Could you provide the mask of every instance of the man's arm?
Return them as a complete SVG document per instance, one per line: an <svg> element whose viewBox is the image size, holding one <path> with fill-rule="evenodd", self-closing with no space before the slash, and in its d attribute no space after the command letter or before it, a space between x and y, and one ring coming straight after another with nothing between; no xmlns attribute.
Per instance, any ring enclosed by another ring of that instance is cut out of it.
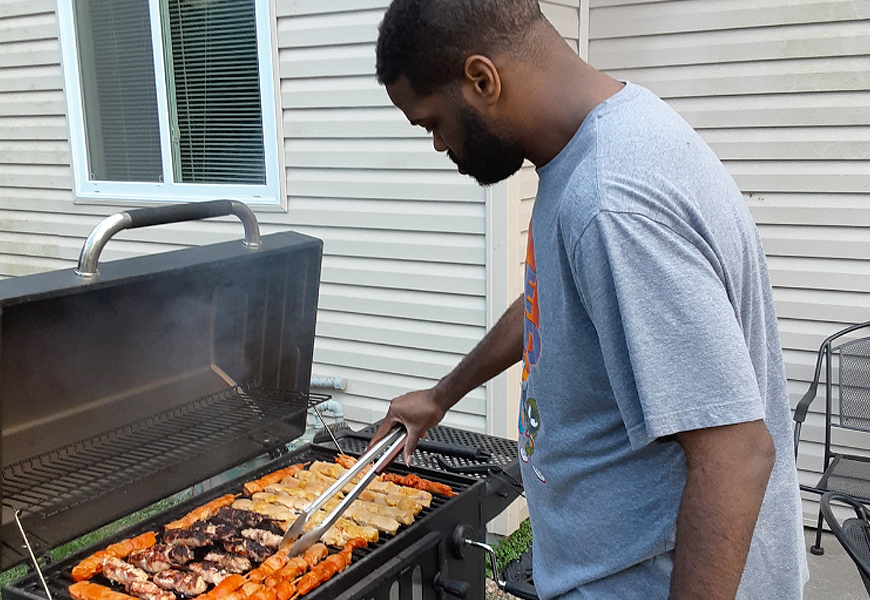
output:
<svg viewBox="0 0 870 600"><path fill-rule="evenodd" d="M685 432L675 435L687 458L687 479L682 498L677 524L674 570L671 585L670 600L733 600L741 578L755 525L775 458L775 447L763 420L746 423Z"/></svg>
<svg viewBox="0 0 870 600"><path fill-rule="evenodd" d="M393 399L388 412L372 441L376 441L385 435L397 423L403 423L408 433L404 451L405 461L407 465L417 442L428 430L439 422L447 411L470 391L494 377L521 359L523 350L524 297L520 296L505 312L495 325L463 360L433 388L406 393Z"/></svg>

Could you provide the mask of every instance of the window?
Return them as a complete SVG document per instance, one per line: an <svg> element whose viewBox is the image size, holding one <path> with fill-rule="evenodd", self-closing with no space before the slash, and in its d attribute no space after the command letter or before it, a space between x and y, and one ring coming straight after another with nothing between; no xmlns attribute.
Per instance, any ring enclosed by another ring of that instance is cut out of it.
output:
<svg viewBox="0 0 870 600"><path fill-rule="evenodd" d="M70 141L78 197L144 201L193 200L228 198L263 204L280 204L279 145L273 78L271 29L267 0L60 0L59 17L71 134Z"/></svg>

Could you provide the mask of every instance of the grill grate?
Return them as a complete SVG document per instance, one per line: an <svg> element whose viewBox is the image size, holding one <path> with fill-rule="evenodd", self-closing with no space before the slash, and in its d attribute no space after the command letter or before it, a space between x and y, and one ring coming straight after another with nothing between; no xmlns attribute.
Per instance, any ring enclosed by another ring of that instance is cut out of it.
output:
<svg viewBox="0 0 870 600"><path fill-rule="evenodd" d="M429 430L426 439L450 445L484 449L491 454L491 458L487 463L506 468L517 462L516 442L483 434L437 425ZM467 458L452 456L445 456L424 451L417 448L414 453L412 459L414 467L420 467L437 471L443 471L439 459L452 467L479 466L479 462ZM367 442L358 438L338 437L343 449L350 454L361 455L367 447ZM463 473L463 475L482 479L488 478L487 473ZM374 433L377 429L376 424L362 429L362 433ZM395 461L400 464L403 459L400 455ZM331 443L325 442L324 447L331 447Z"/></svg>
<svg viewBox="0 0 870 600"><path fill-rule="evenodd" d="M111 543L150 530L160 531L164 523L180 518L195 507L226 493L237 493L241 491L241 482L255 479L284 466L298 462L321 460L331 461L336 452L315 446L305 446L237 479L218 486L205 494L173 507L105 540L98 543L98 547L105 547ZM358 573L369 573L385 555L390 555L389 547L402 540L414 539L433 525L437 512L448 504L458 502L461 497L449 498L433 495L431 506L423 509L412 525L401 527L395 536L381 533L379 541L353 551L354 558L346 574L352 570ZM96 547L90 547L43 569L53 599L58 600L71 600L68 588L72 583L71 568L80 560L94 551ZM45 600L45 594L35 573L9 585L14 599ZM478 482L464 476L442 473L426 473L426 477L449 485L461 496ZM313 593L311 599L334 598L346 584L347 574L334 578ZM98 576L93 580L121 591L116 584ZM405 474L409 469L389 467L389 471Z"/></svg>
<svg viewBox="0 0 870 600"><path fill-rule="evenodd" d="M258 430L277 421L288 422L311 402L329 399L328 395L308 394L260 389L253 385L235 386L87 439L68 445L2 468L4 505L21 511L22 516L35 515L46 517L93 499L129 483L141 480L169 467L212 450L221 443Z"/></svg>

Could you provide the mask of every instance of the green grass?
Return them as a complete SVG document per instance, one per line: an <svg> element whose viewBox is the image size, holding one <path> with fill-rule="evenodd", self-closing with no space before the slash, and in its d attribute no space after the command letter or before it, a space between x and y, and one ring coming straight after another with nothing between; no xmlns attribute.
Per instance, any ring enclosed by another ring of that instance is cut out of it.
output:
<svg viewBox="0 0 870 600"><path fill-rule="evenodd" d="M496 556L497 566L498 571L501 572L508 563L519 558L525 552L531 547L532 541L532 532L530 523L527 518L520 524L519 528L507 537L500 541L494 548ZM487 567L487 576L493 577L489 567Z"/></svg>
<svg viewBox="0 0 870 600"><path fill-rule="evenodd" d="M52 562L59 561L101 540L111 536L183 501L190 497L190 492L186 491L162 500L80 537L58 547L50 552ZM30 559L25 563L0 573L0 585L4 585L26 575L33 568Z"/></svg>

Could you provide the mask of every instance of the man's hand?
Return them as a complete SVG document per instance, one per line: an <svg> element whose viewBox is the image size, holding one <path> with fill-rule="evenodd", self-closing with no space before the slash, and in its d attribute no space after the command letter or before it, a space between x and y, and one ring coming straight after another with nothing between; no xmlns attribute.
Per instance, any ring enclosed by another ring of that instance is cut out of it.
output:
<svg viewBox="0 0 870 600"><path fill-rule="evenodd" d="M408 432L403 453L405 464L410 466L410 460L419 439L424 436L429 429L441 421L449 407L446 403L443 394L439 394L437 386L430 389L410 392L397 397L391 402L389 410L372 440L373 442L383 437L397 424L402 424Z"/></svg>
<svg viewBox="0 0 870 600"><path fill-rule="evenodd" d="M743 572L755 525L775 458L775 447L763 420L685 432L675 435L683 449L687 460L687 479L683 494L678 518L673 577L671 584L670 600L733 600Z"/></svg>

